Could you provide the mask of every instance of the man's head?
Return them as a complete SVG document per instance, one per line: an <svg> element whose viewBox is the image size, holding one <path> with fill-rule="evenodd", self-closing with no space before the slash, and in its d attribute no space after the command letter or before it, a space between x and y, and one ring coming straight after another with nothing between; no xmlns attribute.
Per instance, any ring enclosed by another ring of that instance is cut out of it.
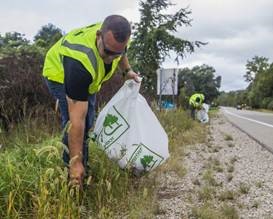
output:
<svg viewBox="0 0 273 219"><path fill-rule="evenodd" d="M106 64L107 63L111 63L113 59L126 53L127 45L129 39L131 34L131 28L129 23L126 18L123 17L119 15L113 15L106 17L106 18L103 23L101 28L97 33L97 45L100 55Z"/></svg>

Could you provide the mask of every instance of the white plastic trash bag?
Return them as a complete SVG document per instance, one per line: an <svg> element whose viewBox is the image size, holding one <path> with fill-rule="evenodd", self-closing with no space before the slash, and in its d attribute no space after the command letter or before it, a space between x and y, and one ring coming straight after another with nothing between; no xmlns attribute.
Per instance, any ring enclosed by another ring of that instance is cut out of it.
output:
<svg viewBox="0 0 273 219"><path fill-rule="evenodd" d="M155 168L164 162L169 157L168 146L168 137L158 120L150 108L145 99L139 92L140 84L132 80L127 80L121 88L107 104L99 114L95 125L94 132L96 136L96 142L106 153L110 159L116 160L121 168L133 168L140 172L143 171L149 171Z"/></svg>
<svg viewBox="0 0 273 219"><path fill-rule="evenodd" d="M209 110L209 105L205 103L204 104L203 102L202 107L205 111L207 114Z"/></svg>
<svg viewBox="0 0 273 219"><path fill-rule="evenodd" d="M198 120L202 123L206 123L209 122L209 115L208 117L209 105L204 103L203 102L201 110L198 110L196 116Z"/></svg>

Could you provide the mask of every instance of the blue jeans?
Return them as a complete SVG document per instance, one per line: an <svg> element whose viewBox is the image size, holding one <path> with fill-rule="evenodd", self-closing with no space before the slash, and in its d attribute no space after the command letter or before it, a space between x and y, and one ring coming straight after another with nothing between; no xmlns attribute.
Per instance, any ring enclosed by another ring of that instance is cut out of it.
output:
<svg viewBox="0 0 273 219"><path fill-rule="evenodd" d="M69 120L68 105L67 103L65 89L63 84L45 79L45 80L50 92L54 97L54 98L59 100L59 107L61 115L61 121L62 129L64 129L66 125ZM82 161L85 168L86 169L88 161L88 132L93 125L95 113L95 108L96 96L97 95L93 94L88 96L88 111L86 117L84 134L83 145L83 161ZM63 152L63 159L64 163L68 166L70 158L68 153L66 149ZM64 133L62 137L62 141L69 149L68 144L68 134L65 130L63 133Z"/></svg>

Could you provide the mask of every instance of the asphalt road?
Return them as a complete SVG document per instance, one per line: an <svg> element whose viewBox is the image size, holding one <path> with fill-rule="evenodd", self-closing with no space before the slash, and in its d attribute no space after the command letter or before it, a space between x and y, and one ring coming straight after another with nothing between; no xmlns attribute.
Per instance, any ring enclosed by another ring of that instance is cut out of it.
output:
<svg viewBox="0 0 273 219"><path fill-rule="evenodd" d="M221 107L221 110L228 119L231 122L250 136L259 142L263 145L269 150L273 153L273 113L268 113L260 112L245 110L238 110L234 108L228 107Z"/></svg>

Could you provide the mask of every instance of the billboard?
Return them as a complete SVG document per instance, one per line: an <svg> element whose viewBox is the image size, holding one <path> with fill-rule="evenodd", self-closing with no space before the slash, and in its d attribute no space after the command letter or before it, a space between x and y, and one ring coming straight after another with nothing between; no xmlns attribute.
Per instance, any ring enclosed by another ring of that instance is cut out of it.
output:
<svg viewBox="0 0 273 219"><path fill-rule="evenodd" d="M177 95L178 91L178 73L179 69L172 68L170 69L164 69L162 68L157 70L157 95Z"/></svg>

